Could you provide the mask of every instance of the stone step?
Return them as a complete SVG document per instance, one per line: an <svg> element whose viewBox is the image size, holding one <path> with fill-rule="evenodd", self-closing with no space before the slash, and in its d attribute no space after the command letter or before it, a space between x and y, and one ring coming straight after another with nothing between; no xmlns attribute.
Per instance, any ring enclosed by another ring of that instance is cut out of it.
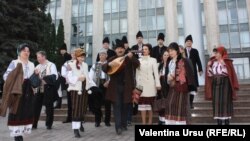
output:
<svg viewBox="0 0 250 141"><path fill-rule="evenodd" d="M238 100L236 101L233 102L234 107L250 107L250 100ZM211 101L207 101L203 100L204 101L194 101L194 107L212 107L212 102Z"/></svg>
<svg viewBox="0 0 250 141"><path fill-rule="evenodd" d="M250 100L250 93L246 94L247 93L241 93L243 94L238 94L238 99L236 100ZM205 100L205 98L204 94L199 94L195 95L195 96L194 100L197 101L201 101Z"/></svg>
<svg viewBox="0 0 250 141"><path fill-rule="evenodd" d="M192 115L191 122L192 123L198 124L202 123L203 124L212 123L216 123L217 121L213 119L213 117L208 115L204 115L196 114L197 115ZM233 123L250 123L250 115L235 115L230 122Z"/></svg>
<svg viewBox="0 0 250 141"><path fill-rule="evenodd" d="M216 120L213 119L212 115L193 114L192 114L192 117L190 121L191 124L216 124ZM242 123L247 124L245 123L250 123L250 114L246 115L236 115L232 118L231 123ZM95 121L94 115L89 115L89 114L85 116L85 122L95 122L94 119ZM61 115L55 115L54 117L54 121L63 121L67 118L65 116ZM141 123L141 119L140 115L133 116L133 120L132 118L133 123ZM154 114L153 119L153 123L158 123L158 115L156 114ZM44 121L46 117L43 113L40 118L40 120ZM114 122L114 118L115 117L111 116L111 122Z"/></svg>
<svg viewBox="0 0 250 141"><path fill-rule="evenodd" d="M207 115L211 116L213 115L213 111L212 107L210 108L211 107L206 107L204 108L195 108L192 110L191 111L192 114L201 115ZM234 107L234 115L250 115L250 107Z"/></svg>

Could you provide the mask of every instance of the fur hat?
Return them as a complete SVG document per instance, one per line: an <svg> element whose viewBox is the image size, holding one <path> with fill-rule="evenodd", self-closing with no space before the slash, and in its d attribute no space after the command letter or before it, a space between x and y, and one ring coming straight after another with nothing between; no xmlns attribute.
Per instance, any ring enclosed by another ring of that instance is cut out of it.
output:
<svg viewBox="0 0 250 141"><path fill-rule="evenodd" d="M85 50L81 48L77 48L76 50L75 48L75 57L85 56L86 54Z"/></svg>
<svg viewBox="0 0 250 141"><path fill-rule="evenodd" d="M160 39L164 41L165 41L165 35L163 33L159 33L157 40L161 40Z"/></svg>
<svg viewBox="0 0 250 141"><path fill-rule="evenodd" d="M185 40L185 43L189 40L193 42L193 40L192 35L188 35Z"/></svg>
<svg viewBox="0 0 250 141"><path fill-rule="evenodd" d="M114 47L114 50L120 47L125 49L124 44L122 41L123 40L117 39L115 41L116 43Z"/></svg>
<svg viewBox="0 0 250 141"><path fill-rule="evenodd" d="M64 43L60 48L59 50L67 50L67 45Z"/></svg>
<svg viewBox="0 0 250 141"><path fill-rule="evenodd" d="M109 38L107 37L106 36L103 40L103 44L106 43L110 44Z"/></svg>
<svg viewBox="0 0 250 141"><path fill-rule="evenodd" d="M122 41L124 44L128 43L127 37L125 36L122 37Z"/></svg>
<svg viewBox="0 0 250 141"><path fill-rule="evenodd" d="M142 37L143 39L143 35L141 31L138 31L137 36L136 34L136 38Z"/></svg>

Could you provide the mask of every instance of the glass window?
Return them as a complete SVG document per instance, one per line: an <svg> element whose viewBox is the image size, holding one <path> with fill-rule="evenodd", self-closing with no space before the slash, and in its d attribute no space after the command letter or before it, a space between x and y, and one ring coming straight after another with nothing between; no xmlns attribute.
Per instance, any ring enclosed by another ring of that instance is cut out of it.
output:
<svg viewBox="0 0 250 141"><path fill-rule="evenodd" d="M159 15L161 16L157 16L157 30L165 29L165 20L164 22L165 18L164 15Z"/></svg>
<svg viewBox="0 0 250 141"><path fill-rule="evenodd" d="M161 33L159 32L165 31L165 24L164 5L164 0L139 0L139 5L141 10L139 10L139 30L144 31L146 32L144 34L143 32L144 38L144 40L150 42L153 46L156 45L157 40L157 34L155 33ZM152 34L153 33L155 34Z"/></svg>
<svg viewBox="0 0 250 141"><path fill-rule="evenodd" d="M126 35L127 31L127 10L127 0L105 0L104 3L104 37L109 36L111 41L116 41L114 40L122 35Z"/></svg>
<svg viewBox="0 0 250 141"><path fill-rule="evenodd" d="M249 35L249 21L248 17L246 0L218 0L218 17L220 28L220 39L221 43L226 44L228 48L250 48L249 41L250 40ZM235 51L237 50L232 50Z"/></svg>
<svg viewBox="0 0 250 141"><path fill-rule="evenodd" d="M155 6L156 2L155 1L157 0L144 0L142 1L147 1L147 7L148 9L153 8L157 7Z"/></svg>
<svg viewBox="0 0 250 141"><path fill-rule="evenodd" d="M108 21L104 21L104 34L110 34L111 32L111 24L110 20L106 20Z"/></svg>
<svg viewBox="0 0 250 141"><path fill-rule="evenodd" d="M119 9L118 0L112 0L112 13L117 12L118 12Z"/></svg>
<svg viewBox="0 0 250 141"><path fill-rule="evenodd" d="M124 33L127 32L127 19L121 19L120 22L120 33Z"/></svg>
<svg viewBox="0 0 250 141"><path fill-rule="evenodd" d="M114 34L119 33L119 20L112 20L112 33Z"/></svg>
<svg viewBox="0 0 250 141"><path fill-rule="evenodd" d="M76 4L72 5L72 16L74 17L78 17L78 5L74 5Z"/></svg>
<svg viewBox="0 0 250 141"><path fill-rule="evenodd" d="M104 13L110 13L111 9L111 0L104 0Z"/></svg>
<svg viewBox="0 0 250 141"><path fill-rule="evenodd" d="M229 40L229 34L227 33L221 33L220 36L220 40L223 45L225 45L226 48L229 48L230 47Z"/></svg>
<svg viewBox="0 0 250 141"><path fill-rule="evenodd" d="M240 35L241 45L243 48L250 47L250 33L246 31L245 32L241 32Z"/></svg>

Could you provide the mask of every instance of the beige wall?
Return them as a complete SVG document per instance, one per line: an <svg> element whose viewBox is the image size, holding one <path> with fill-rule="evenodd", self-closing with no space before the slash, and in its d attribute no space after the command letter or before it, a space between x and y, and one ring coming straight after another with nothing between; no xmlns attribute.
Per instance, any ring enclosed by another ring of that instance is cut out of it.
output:
<svg viewBox="0 0 250 141"><path fill-rule="evenodd" d="M165 23L166 21L166 33L167 39L165 44L167 45L171 42L178 41L178 25L177 20L179 20L175 17L177 17L177 1L175 0L167 0L166 2L165 0L164 13L166 16Z"/></svg>
<svg viewBox="0 0 250 141"><path fill-rule="evenodd" d="M215 46L219 44L219 38L220 40L219 31L218 15L217 4L217 0L204 0L204 10L206 29L207 47L208 52L211 54L212 51Z"/></svg>

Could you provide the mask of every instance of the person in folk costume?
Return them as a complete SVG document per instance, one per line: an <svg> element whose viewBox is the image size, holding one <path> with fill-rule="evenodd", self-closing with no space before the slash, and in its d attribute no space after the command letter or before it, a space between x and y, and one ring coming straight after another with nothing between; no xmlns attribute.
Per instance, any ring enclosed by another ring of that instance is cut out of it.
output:
<svg viewBox="0 0 250 141"><path fill-rule="evenodd" d="M128 107L132 100L132 96L131 95L135 85L134 83L133 74L134 68L140 67L139 66L140 62L134 57L133 53L130 52L125 56L125 49L124 45L121 40L117 39L116 40L116 44L115 48L116 56L109 59L107 63L103 65L102 69L106 74L111 68L112 67L116 67L120 65L113 61L115 59L119 57L125 57L124 59L125 59L122 65L118 71L111 75L110 76L110 80L109 85L107 89L106 95L106 99L110 100L112 103L114 112L116 133L119 135L121 134L123 130L127 130L127 121Z"/></svg>
<svg viewBox="0 0 250 141"><path fill-rule="evenodd" d="M156 59L151 57L150 55L152 51L152 46L149 44L144 44L143 47L143 58L142 56L139 60L140 62L140 66L136 71L136 81L138 85L142 86L143 89L139 101L138 105L139 103L138 109L141 113L142 120L142 124L147 124L151 125L152 123L153 115L153 111L152 106L155 99L156 93L157 95L157 90L160 90L161 88L161 84L160 84L157 60ZM147 114L148 112L148 118L149 116L148 123L146 120Z"/></svg>
<svg viewBox="0 0 250 141"><path fill-rule="evenodd" d="M34 98L34 109L35 119L33 124L33 128L36 129L38 124L38 122L42 108L43 104L46 108L46 121L45 123L48 130L52 129L53 122L54 118L54 109L53 105L54 101L56 101L58 95L55 83L58 76L57 72L56 65L48 60L47 61L47 56L45 52L44 51L40 51L36 53L37 57L37 61L39 62L39 66L38 64L35 69L35 73L39 75L39 76L42 81L41 86L37 88L37 92Z"/></svg>
<svg viewBox="0 0 250 141"><path fill-rule="evenodd" d="M205 98L208 100L212 100L213 108L213 115L214 119L216 119L218 123L218 125L222 125L224 120L225 124L225 125L229 125L229 119L231 119L233 115L233 100L237 99L236 91L240 88L239 87L237 76L235 72L233 64L233 60L229 59L228 56L227 52L224 46L221 45L215 50L216 52L214 57L210 58L210 60L207 65L206 81L205 88Z"/></svg>
<svg viewBox="0 0 250 141"><path fill-rule="evenodd" d="M169 71L167 80L170 87L169 92L167 96L166 101L165 116L166 120L165 124L168 125L170 124L183 125L187 124L188 112L189 108L188 107L188 100L190 89L189 91L189 86L191 86L195 85L194 74L192 70L192 66L188 63L187 59L183 58L181 54L180 55L179 47L177 43L174 42L169 45L168 50L169 48L169 53L172 59L169 63Z"/></svg>
<svg viewBox="0 0 250 141"><path fill-rule="evenodd" d="M137 35L136 36L137 44L133 46L132 46L131 50L138 51L140 52L136 53L135 52L135 57L138 59L142 57L142 53L141 53L143 46L143 35L141 31L138 31Z"/></svg>
<svg viewBox="0 0 250 141"><path fill-rule="evenodd" d="M122 41L124 44L125 50L125 54L126 54L131 50L129 46L128 41L126 36L124 36L122 37Z"/></svg>
<svg viewBox="0 0 250 141"><path fill-rule="evenodd" d="M162 55L162 60L161 58L162 62L159 65L158 69L160 78L160 82L162 87L160 88L162 89L157 92L157 99L166 98L168 94L169 88L169 86L167 82L167 76L169 71L169 67L168 66L171 59L169 55L169 54L168 50L165 50ZM163 111L158 111L159 113L159 120L158 124L160 125L164 125L165 123L165 109L161 110Z"/></svg>
<svg viewBox="0 0 250 141"><path fill-rule="evenodd" d="M57 89L58 93L58 97L55 108L56 108L60 109L62 104L62 97L63 93L66 93L67 91L68 84L67 86L65 78L61 75L61 68L64 64L66 62L72 59L72 56L68 53L67 52L67 45L64 43L60 48L59 50L61 55L59 57L57 62L55 62L57 65L58 74L58 78L56 82Z"/></svg>
<svg viewBox="0 0 250 141"><path fill-rule="evenodd" d="M85 62L84 63L86 54L84 50L84 49L79 48L75 50L75 54L76 60L72 61L74 62L69 62L67 66L67 74L66 79L69 84L68 91L69 91L71 95L72 105L72 129L74 130L74 134L76 138L80 138L81 136L79 132L79 128L82 132L82 122L84 121L84 117L87 111L88 101L87 89L89 89L89 79L88 70L88 66Z"/></svg>
<svg viewBox="0 0 250 141"><path fill-rule="evenodd" d="M34 94L31 83L30 78L33 73L35 68L33 63L29 61L30 51L30 46L27 44L20 44L17 50L18 54L18 59L12 61L9 65L6 72L4 73L3 78L5 82L3 89L2 101L0 109L0 115L5 117L6 115L7 109L9 109L8 120L7 126L11 132L9 136L14 137L15 141L23 141L23 134L30 134L32 129L33 117L34 119L32 105Z"/></svg>
<svg viewBox="0 0 250 141"><path fill-rule="evenodd" d="M109 81L109 77L108 74L103 72L102 69L102 65L106 63L107 63L107 54L106 50L102 49L101 49L99 53L99 59L100 61L95 63L91 68L89 74L90 84L91 82L93 87L90 88L91 95L90 93L89 98L89 106L91 110L95 115L95 126L98 127L99 127L101 122L102 114L101 108L104 103L105 106L105 124L106 126L110 126L111 110L111 103L109 100L105 100L106 89L108 86Z"/></svg>
<svg viewBox="0 0 250 141"><path fill-rule="evenodd" d="M103 42L103 47L101 47L107 51L108 58L107 56L107 60L108 59L116 55L115 50L114 52L111 48L110 50L110 41L108 37L106 37L104 38L102 44ZM99 59L99 55L98 53L96 60L96 62L101 61Z"/></svg>
<svg viewBox="0 0 250 141"><path fill-rule="evenodd" d="M152 53L152 57L157 59L158 64L159 63L162 62L162 57L163 53L168 49L166 48L168 47L164 46L165 36L163 33L159 33L157 40L158 41L158 45L154 47L153 48Z"/></svg>
<svg viewBox="0 0 250 141"><path fill-rule="evenodd" d="M198 66L198 70L200 77L203 73L203 71L201 62L198 50L192 47L193 43L193 40L192 35L188 35L185 40L186 49L185 50L186 58L190 59L193 65L194 73L196 84L194 87L190 87L190 90L192 90L190 93L190 108L194 109L193 105L194 95L198 94L197 93L197 87L199 87L198 76L197 70L197 66Z"/></svg>
<svg viewBox="0 0 250 141"><path fill-rule="evenodd" d="M67 68L68 64L73 62L76 58L75 57L75 50L72 50L71 53L71 57L72 59L68 61L65 62L61 68L61 76L64 77L65 81L65 86L67 94L67 116L66 120L61 123L67 123L72 122L72 102L70 92L67 91L68 86L68 82L66 81L67 73ZM79 129L84 130L83 126Z"/></svg>

